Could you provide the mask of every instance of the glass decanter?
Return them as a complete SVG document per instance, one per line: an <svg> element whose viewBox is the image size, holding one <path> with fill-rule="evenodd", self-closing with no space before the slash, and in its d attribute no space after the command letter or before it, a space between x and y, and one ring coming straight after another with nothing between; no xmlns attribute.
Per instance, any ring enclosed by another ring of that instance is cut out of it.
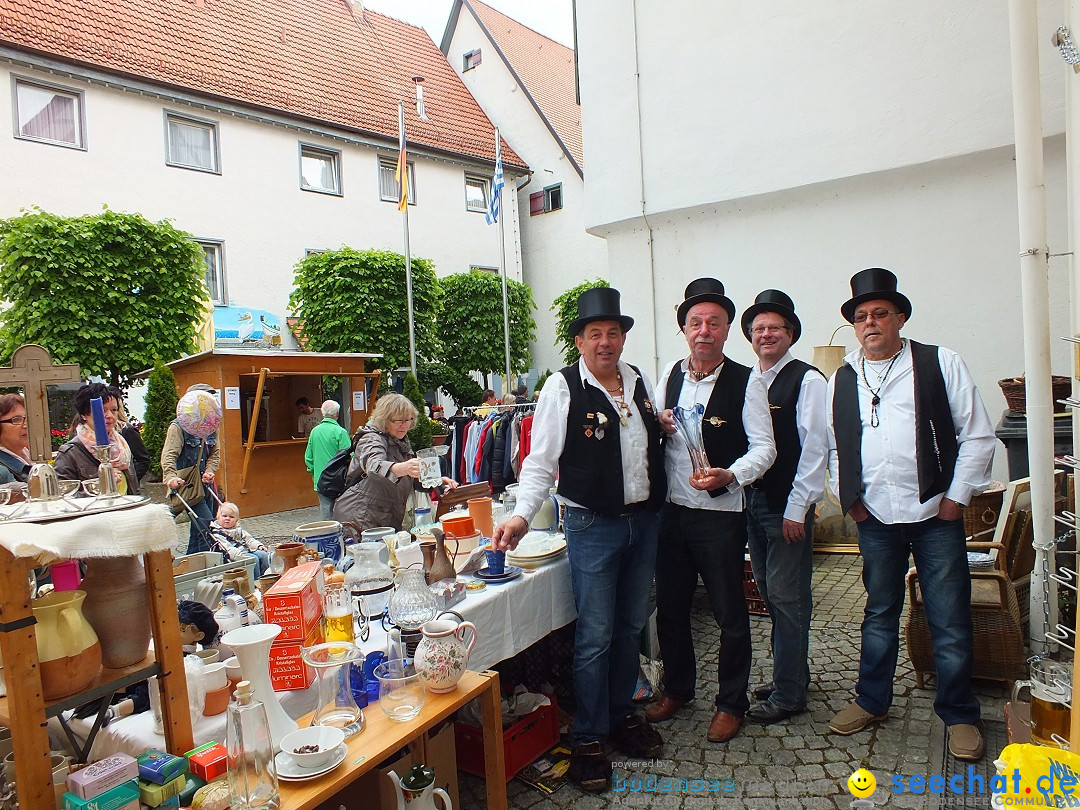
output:
<svg viewBox="0 0 1080 810"><path fill-rule="evenodd" d="M319 704L314 714L310 726L323 725L342 728L347 738L363 730L365 726L364 714L353 697L350 681L351 664L363 657L362 651L354 644L342 641L332 641L301 649L301 657L305 663L315 668L318 681Z"/></svg>
<svg viewBox="0 0 1080 810"><path fill-rule="evenodd" d="M345 585L358 605L359 614L368 619L377 619L385 613L390 599L394 581L393 570L381 558L382 550L387 547L380 541L355 543L347 548L348 552L353 556L354 564L345 572Z"/></svg>
<svg viewBox="0 0 1080 810"><path fill-rule="evenodd" d="M389 617L394 624L405 630L417 630L426 622L434 618L438 610L438 601L427 586L424 569L418 567L410 567L401 571L401 578L389 603Z"/></svg>

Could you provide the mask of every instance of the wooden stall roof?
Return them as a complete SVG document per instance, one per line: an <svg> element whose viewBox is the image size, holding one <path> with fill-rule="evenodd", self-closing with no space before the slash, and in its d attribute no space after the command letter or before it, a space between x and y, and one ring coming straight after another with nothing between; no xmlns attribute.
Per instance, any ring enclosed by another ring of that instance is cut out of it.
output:
<svg viewBox="0 0 1080 810"><path fill-rule="evenodd" d="M165 364L173 368L182 367L203 360L212 356L236 356L271 359L276 358L287 358L324 359L328 360L339 359L374 359L383 357L382 353L354 353L310 352L295 350L265 350L238 348L218 348L191 355ZM147 378L153 369L147 369L136 374L136 378Z"/></svg>

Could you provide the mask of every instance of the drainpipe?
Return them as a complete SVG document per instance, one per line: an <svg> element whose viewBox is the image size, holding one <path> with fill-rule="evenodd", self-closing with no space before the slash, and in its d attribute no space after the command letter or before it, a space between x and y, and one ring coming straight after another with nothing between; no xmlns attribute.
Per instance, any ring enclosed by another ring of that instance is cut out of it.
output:
<svg viewBox="0 0 1080 810"><path fill-rule="evenodd" d="M1018 215L1027 413L1027 424L1032 516L1036 562L1032 576L1030 612L1032 648L1038 651L1045 650L1045 634L1049 617L1043 597L1053 547L1054 469L1053 446L1053 405L1051 401L1048 267L1042 131L1036 0L1009 0L1011 63L1018 204Z"/></svg>
<svg viewBox="0 0 1080 810"><path fill-rule="evenodd" d="M634 39L635 102L637 115L637 126L639 165L640 216L647 230L649 294L649 302L654 314L652 321L653 359L652 379L657 380L661 369L658 350L658 327L663 315L657 311L656 296L654 233L647 216L643 138L641 94L640 51L638 16L638 0L632 0Z"/></svg>

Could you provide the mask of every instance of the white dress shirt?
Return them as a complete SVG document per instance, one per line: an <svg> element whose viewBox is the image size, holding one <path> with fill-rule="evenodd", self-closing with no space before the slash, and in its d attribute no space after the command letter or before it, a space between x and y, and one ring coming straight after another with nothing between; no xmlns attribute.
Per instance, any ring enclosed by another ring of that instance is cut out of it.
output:
<svg viewBox="0 0 1080 810"><path fill-rule="evenodd" d="M916 449L914 377L910 344L906 342L902 353L882 383L879 378L889 363L866 361L866 374L880 399L877 407L878 427L871 427L871 402L873 395L861 368L862 348L850 353L844 361L856 371L859 408L862 424L862 476L864 487L862 502L872 515L885 524L914 523L936 516L942 496L966 505L974 494L983 492L990 483L990 472L997 440L979 393L963 360L952 350L939 346L938 359L944 379L959 449L952 481L945 493L920 504ZM839 493L839 474L832 406L827 408L830 476L834 492ZM828 385L828 404L833 402L836 378L835 373Z"/></svg>
<svg viewBox="0 0 1080 810"><path fill-rule="evenodd" d="M828 383L820 373L809 371L803 375L796 404L796 422L801 444L801 453L784 513L784 519L803 523L809 508L824 498L824 482L828 456L828 443L826 421L826 399ZM754 375L759 376L770 389L780 371L794 359L790 351L767 371L760 371L760 362L754 366Z"/></svg>
<svg viewBox="0 0 1080 810"><path fill-rule="evenodd" d="M556 478L560 458L564 450L570 401L570 391L563 373L556 372L550 375L542 388L533 420L530 451L522 465L514 514L529 522L539 510ZM648 439L645 424L633 399L637 385L643 386L646 399L652 399L651 387L644 375L639 376L627 363L620 361L618 366L623 382L625 399L630 408L626 426L622 426L619 420L610 420L604 429L621 431L620 442L624 497L626 505L646 501L650 494L647 459ZM578 366L582 381L595 387L610 401L615 411L620 412L616 401L580 358ZM563 502L571 506L580 505L562 497Z"/></svg>
<svg viewBox="0 0 1080 810"><path fill-rule="evenodd" d="M712 497L709 492L695 489L688 483L693 470L686 444L680 432L669 436L665 456L668 479L668 500L676 504L697 509L734 512L743 510L743 487L761 477L775 461L776 452L766 387L760 376L751 375L747 385L742 415L743 426L749 445L747 452L727 467L736 477L723 494ZM661 412L676 405L689 409L697 403L707 406L722 365L698 382L691 378L682 359L666 367L657 384L658 407ZM683 382L677 403L665 403L668 379L672 373L683 373Z"/></svg>

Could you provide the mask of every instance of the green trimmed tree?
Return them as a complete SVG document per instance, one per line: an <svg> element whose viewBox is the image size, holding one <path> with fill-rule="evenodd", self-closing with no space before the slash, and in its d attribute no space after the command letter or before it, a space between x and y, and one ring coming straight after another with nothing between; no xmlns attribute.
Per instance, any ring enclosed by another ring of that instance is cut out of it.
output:
<svg viewBox="0 0 1080 810"><path fill-rule="evenodd" d="M443 358L446 365L461 372L477 371L484 375L485 383L488 375L505 373L505 343L501 276L478 270L440 278L443 294L443 309L438 321L442 335L453 335L455 339L446 342ZM508 278L507 283L511 371L519 373L526 372L531 364L529 345L536 335L536 323L532 313L536 308L529 285Z"/></svg>
<svg viewBox="0 0 1080 810"><path fill-rule="evenodd" d="M578 316L578 298L586 290L599 287L607 287L611 285L605 280L597 278L582 283L565 291L555 299L549 310L557 313L556 324L556 339L554 345L563 349L562 357L565 364L570 365L577 362L580 356L573 338L568 335L569 327Z"/></svg>
<svg viewBox="0 0 1080 810"><path fill-rule="evenodd" d="M413 449L415 451L432 446L433 425L427 414L427 409L416 377L410 372L405 375L403 382L403 395L410 400L417 409L418 413L416 425L409 431L408 436Z"/></svg>
<svg viewBox="0 0 1080 810"><path fill-rule="evenodd" d="M142 438L151 460L150 473L156 480L160 480L161 474L160 458L168 427L176 415L176 406L178 399L175 377L171 369L159 360L155 365L149 377L145 401L144 425L142 431Z"/></svg>
<svg viewBox="0 0 1080 810"><path fill-rule="evenodd" d="M441 389L450 396L460 406L481 405L484 389L469 374L450 367L444 363L423 362L418 364L418 371L421 390L428 390Z"/></svg>
<svg viewBox="0 0 1080 810"><path fill-rule="evenodd" d="M383 357L370 363L371 368L395 369L410 365L405 259L401 254L380 250L359 250L345 247L338 250L309 255L296 264L294 287L289 300L289 311L299 319L301 341L312 351L381 353ZM436 324L441 300L440 288L431 260L412 258L411 266L417 357L438 357L441 350Z"/></svg>
<svg viewBox="0 0 1080 810"><path fill-rule="evenodd" d="M151 222L139 214L117 213L106 208L101 214L65 218L36 208L0 222L0 299L7 302L0 327L0 354L5 361L23 343L39 343L49 350L56 363L78 363L85 375L99 375L125 389L137 373L153 366L158 359L169 361L195 351L197 327L202 318L206 300L204 252L189 236L166 221Z"/></svg>

